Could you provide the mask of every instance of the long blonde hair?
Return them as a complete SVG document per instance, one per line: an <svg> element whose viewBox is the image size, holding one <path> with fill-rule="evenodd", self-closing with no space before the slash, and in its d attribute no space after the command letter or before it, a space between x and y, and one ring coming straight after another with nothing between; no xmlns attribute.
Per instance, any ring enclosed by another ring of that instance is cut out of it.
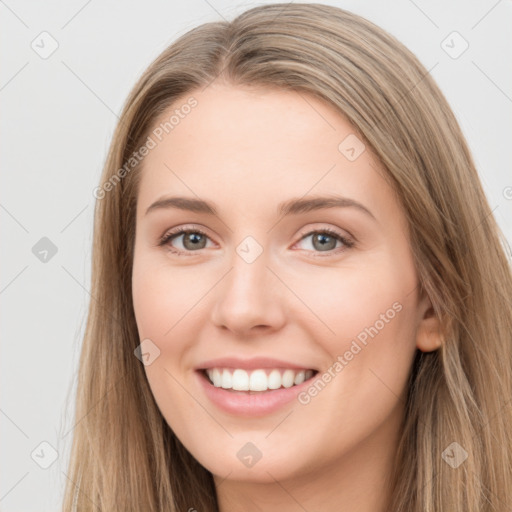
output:
<svg viewBox="0 0 512 512"><path fill-rule="evenodd" d="M184 34L155 59L131 91L114 134L101 180L110 183L96 203L92 265L91 301L80 360L73 439L64 506L64 511L184 511L192 508L209 512L218 511L213 476L189 454L163 419L150 390L143 366L134 354L139 342L132 303L131 279L139 166L120 174L120 170L147 138L156 120L176 100L219 79L238 86L265 86L310 94L329 103L351 122L360 137L378 156L404 208L410 228L412 249L423 292L428 294L442 326L442 348L431 353L418 352L411 369L405 413L394 471L394 485L390 512L474 512L510 510L512 487L512 281L509 261L510 250L491 213L464 136L444 96L416 57L393 37L369 21L339 8L318 4L279 3L252 8L230 22L206 23ZM462 461L461 465L449 464L455 453Z"/></svg>

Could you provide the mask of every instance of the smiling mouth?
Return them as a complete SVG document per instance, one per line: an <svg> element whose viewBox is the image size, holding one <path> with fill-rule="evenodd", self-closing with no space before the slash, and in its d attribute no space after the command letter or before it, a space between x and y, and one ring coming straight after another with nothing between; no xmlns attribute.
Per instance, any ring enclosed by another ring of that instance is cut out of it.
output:
<svg viewBox="0 0 512 512"><path fill-rule="evenodd" d="M243 369L227 368L220 368L216 367L199 370L203 376L215 387L222 388L227 391L253 394L294 387L312 379L319 371L310 369L301 369L297 370L293 369L277 368L258 369L247 371Z"/></svg>

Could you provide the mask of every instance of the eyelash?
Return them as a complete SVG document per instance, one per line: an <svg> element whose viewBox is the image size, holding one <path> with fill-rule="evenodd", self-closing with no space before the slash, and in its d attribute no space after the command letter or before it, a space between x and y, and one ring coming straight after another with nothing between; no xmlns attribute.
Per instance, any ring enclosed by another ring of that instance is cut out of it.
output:
<svg viewBox="0 0 512 512"><path fill-rule="evenodd" d="M343 243L345 247L335 249L328 251L324 254L320 251L312 251L317 253L313 257L327 257L347 250L355 246L355 242L335 230L328 228L323 228L325 229L314 230L301 234L299 242L310 235L317 234L326 234L335 238ZM175 230L167 232L159 239L158 246L162 247L168 244L168 248L173 254L191 256L200 251L184 251L178 250L171 246L169 243L172 239L180 235L193 233L200 234L208 238L210 237L200 228L190 228L180 227Z"/></svg>

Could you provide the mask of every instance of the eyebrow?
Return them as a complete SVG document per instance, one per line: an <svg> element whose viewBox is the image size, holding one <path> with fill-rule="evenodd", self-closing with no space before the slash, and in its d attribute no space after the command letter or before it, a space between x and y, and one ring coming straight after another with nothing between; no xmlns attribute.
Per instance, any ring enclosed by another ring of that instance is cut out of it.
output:
<svg viewBox="0 0 512 512"><path fill-rule="evenodd" d="M338 196L318 196L309 198L296 198L285 201L279 204L277 210L281 216L296 215L322 209L354 207L363 212L375 220L377 220L370 210L360 203L350 198ZM218 216L218 211L213 203L197 198L191 198L179 196L173 197L165 197L156 201L149 206L146 211L146 215L152 211L160 209L176 208L177 209L210 215Z"/></svg>

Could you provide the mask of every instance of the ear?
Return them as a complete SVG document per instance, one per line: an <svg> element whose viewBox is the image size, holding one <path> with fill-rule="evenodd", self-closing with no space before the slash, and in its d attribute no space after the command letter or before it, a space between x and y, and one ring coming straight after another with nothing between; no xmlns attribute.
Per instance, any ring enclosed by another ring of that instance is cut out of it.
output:
<svg viewBox="0 0 512 512"><path fill-rule="evenodd" d="M442 344L442 339L440 326L440 322L435 313L430 300L425 293L419 305L419 323L416 335L416 347L423 352L430 352L439 349Z"/></svg>

